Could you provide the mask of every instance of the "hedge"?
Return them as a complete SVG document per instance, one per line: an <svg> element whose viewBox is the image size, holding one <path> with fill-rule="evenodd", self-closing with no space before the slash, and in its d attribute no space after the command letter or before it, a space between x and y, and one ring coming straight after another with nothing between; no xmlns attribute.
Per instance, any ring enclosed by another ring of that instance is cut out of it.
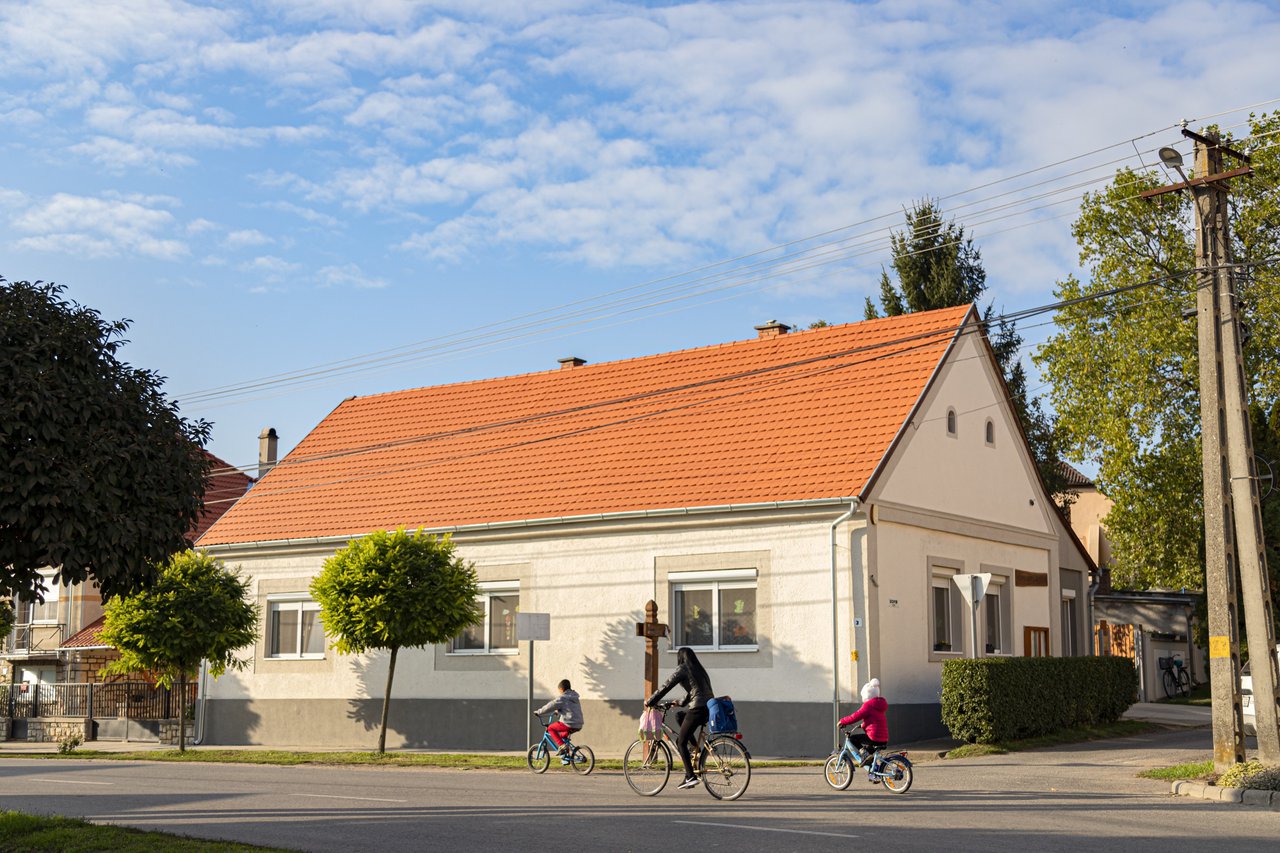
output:
<svg viewBox="0 0 1280 853"><path fill-rule="evenodd" d="M1137 676L1132 660L1115 657L1025 657L947 660L944 664L942 679L942 718L954 738L969 743L990 743L1037 736L1079 726L1116 721L1136 700Z"/></svg>

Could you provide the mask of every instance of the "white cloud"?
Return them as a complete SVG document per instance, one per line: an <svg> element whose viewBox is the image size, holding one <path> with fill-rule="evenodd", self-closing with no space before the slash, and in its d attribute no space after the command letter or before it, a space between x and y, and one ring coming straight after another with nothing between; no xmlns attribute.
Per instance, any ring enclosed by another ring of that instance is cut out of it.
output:
<svg viewBox="0 0 1280 853"><path fill-rule="evenodd" d="M162 151L150 146L137 144L106 136L96 136L86 141L72 146L69 150L93 161L114 173L136 170L157 172L188 167L196 163L195 159L186 155L170 151Z"/></svg>
<svg viewBox="0 0 1280 853"><path fill-rule="evenodd" d="M279 257L267 255L256 257L238 267L241 271L266 273L270 276L277 276L300 270L303 265L287 261Z"/></svg>
<svg viewBox="0 0 1280 853"><path fill-rule="evenodd" d="M321 283L326 286L347 286L362 289L380 289L389 286L386 280L365 274L357 264L350 263L339 266L327 266L320 269L317 274Z"/></svg>
<svg viewBox="0 0 1280 853"><path fill-rule="evenodd" d="M33 205L12 219L13 229L26 235L15 242L19 247L41 251L60 252L91 258L137 255L174 261L187 255L188 249L184 242L164 236L173 226L172 213L128 200L86 197L60 193L45 202Z"/></svg>
<svg viewBox="0 0 1280 853"><path fill-rule="evenodd" d="M226 246L233 248L238 248L268 245L276 242L273 238L257 230L250 229L230 231L223 240Z"/></svg>
<svg viewBox="0 0 1280 853"><path fill-rule="evenodd" d="M195 235L218 229L219 225L205 218L197 218L186 225L184 230L189 235Z"/></svg>

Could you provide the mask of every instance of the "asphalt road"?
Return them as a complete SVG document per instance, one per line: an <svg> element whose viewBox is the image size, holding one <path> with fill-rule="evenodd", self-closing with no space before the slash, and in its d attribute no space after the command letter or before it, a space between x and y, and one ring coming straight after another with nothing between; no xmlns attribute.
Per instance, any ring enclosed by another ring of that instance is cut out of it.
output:
<svg viewBox="0 0 1280 853"><path fill-rule="evenodd" d="M958 761L920 761L913 790L897 797L859 776L845 793L829 790L817 768L757 769L745 798L732 804L713 801L701 788L678 792L673 785L654 799L632 794L620 772L599 770L583 779L558 768L540 777L525 771L463 771L438 769L290 767L0 759L0 802L8 809L81 816L97 821L312 851L526 850L537 847L578 851L679 849L844 851L871 846L910 850L1080 851L1084 850L1167 851L1171 849L1277 850L1280 812L1171 797L1166 783L1136 779L1138 769L1208 757L1209 731L1193 729L1049 750Z"/></svg>

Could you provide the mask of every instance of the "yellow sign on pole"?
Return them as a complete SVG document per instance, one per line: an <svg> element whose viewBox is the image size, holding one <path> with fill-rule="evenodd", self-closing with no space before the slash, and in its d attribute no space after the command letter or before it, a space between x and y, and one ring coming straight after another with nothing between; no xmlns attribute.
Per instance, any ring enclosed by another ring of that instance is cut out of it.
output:
<svg viewBox="0 0 1280 853"><path fill-rule="evenodd" d="M1230 640L1228 636L1211 636L1209 639L1209 655L1211 659L1230 657Z"/></svg>

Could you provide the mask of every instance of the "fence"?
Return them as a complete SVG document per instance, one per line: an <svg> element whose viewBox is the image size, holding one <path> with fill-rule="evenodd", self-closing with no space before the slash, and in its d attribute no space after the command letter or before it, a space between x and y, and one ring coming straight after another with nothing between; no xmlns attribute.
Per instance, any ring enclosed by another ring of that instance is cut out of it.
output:
<svg viewBox="0 0 1280 853"><path fill-rule="evenodd" d="M167 720L180 718L185 707L188 719L195 702L197 686L194 682L184 685L185 702L180 700L177 688L167 689L147 682L117 682L113 683L51 683L39 684L21 683L0 685L0 708L7 709L9 716L14 719L66 716L99 719Z"/></svg>

